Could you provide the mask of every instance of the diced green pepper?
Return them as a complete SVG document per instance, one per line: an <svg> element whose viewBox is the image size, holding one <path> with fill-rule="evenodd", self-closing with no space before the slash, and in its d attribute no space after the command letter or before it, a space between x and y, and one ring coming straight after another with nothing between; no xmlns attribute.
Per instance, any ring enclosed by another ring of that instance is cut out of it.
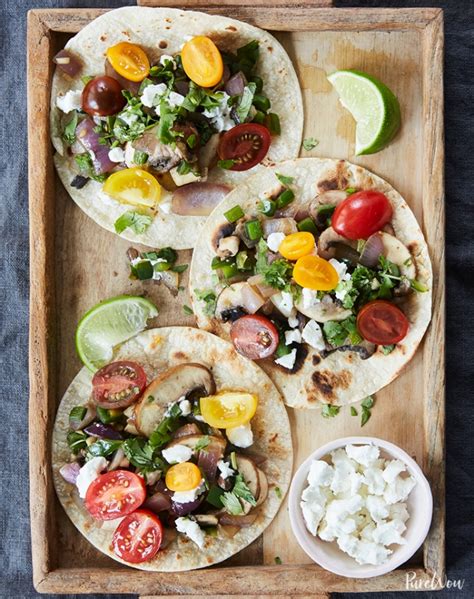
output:
<svg viewBox="0 0 474 599"><path fill-rule="evenodd" d="M266 117L265 113L261 112L262 111L257 111L253 118L253 121L259 124L264 124L265 122Z"/></svg>
<svg viewBox="0 0 474 599"><path fill-rule="evenodd" d="M277 199L276 203L278 209L282 209L288 205L293 201L295 197L294 192L290 189L285 189L279 196Z"/></svg>
<svg viewBox="0 0 474 599"><path fill-rule="evenodd" d="M161 272L166 271L170 269L172 265L168 262L164 261L166 262L157 262L157 263L153 265L154 272Z"/></svg>
<svg viewBox="0 0 474 599"><path fill-rule="evenodd" d="M97 415L102 423L107 424L123 419L123 413L121 410L107 409L97 406Z"/></svg>
<svg viewBox="0 0 474 599"><path fill-rule="evenodd" d="M317 228L312 218L308 217L298 222L297 227L299 231L309 232L313 234L315 236L318 232Z"/></svg>
<svg viewBox="0 0 474 599"><path fill-rule="evenodd" d="M281 128L279 116L275 113L269 113L266 117L265 121L266 125L272 135L280 135L281 133Z"/></svg>
<svg viewBox="0 0 474 599"><path fill-rule="evenodd" d="M259 220L256 219L245 222L245 230L248 237L251 241L255 241L260 239L263 235L263 231L262 226Z"/></svg>
<svg viewBox="0 0 474 599"><path fill-rule="evenodd" d="M244 213L242 209L239 205L235 206L224 213L225 218L231 223L235 222L244 216Z"/></svg>
<svg viewBox="0 0 474 599"><path fill-rule="evenodd" d="M256 85L256 93L258 94L262 91L263 87L263 80L261 77L257 76L252 76L249 81L255 83Z"/></svg>
<svg viewBox="0 0 474 599"><path fill-rule="evenodd" d="M238 273L238 268L236 263L234 259L226 258L228 259L221 259L217 257L214 257L211 263L211 268L214 270L220 270L225 278L228 279L234 276Z"/></svg>
<svg viewBox="0 0 474 599"><path fill-rule="evenodd" d="M236 263L238 270L248 271L253 269L255 265L255 259L253 256L249 256L247 251L240 251L236 257Z"/></svg>
<svg viewBox="0 0 474 599"><path fill-rule="evenodd" d="M264 199L259 203L258 208L259 211L267 216L272 216L275 214L277 207L275 201L274 201L270 199Z"/></svg>
<svg viewBox="0 0 474 599"><path fill-rule="evenodd" d="M253 105L259 110L266 113L269 109L271 105L270 101L267 97L260 94L255 94L255 95L253 99Z"/></svg>

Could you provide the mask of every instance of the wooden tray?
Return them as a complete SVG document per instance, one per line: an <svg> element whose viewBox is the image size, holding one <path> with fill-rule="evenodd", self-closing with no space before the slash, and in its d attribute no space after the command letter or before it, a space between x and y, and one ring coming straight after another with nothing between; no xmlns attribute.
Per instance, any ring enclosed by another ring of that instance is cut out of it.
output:
<svg viewBox="0 0 474 599"><path fill-rule="evenodd" d="M405 589L407 572L415 572L418 582L444 576L444 231L442 63L443 57L443 21L440 9L349 9L315 8L314 4L285 7L280 1L251 1L245 5L199 0L184 0L181 4L238 18L274 32L292 57L305 95L305 137L315 136L320 142L311 155L347 158L373 170L396 186L412 207L427 237L434 271L433 320L421 348L399 378L379 394L370 422L362 429L346 407L335 419L327 420L310 411L289 411L294 435L295 467L319 445L341 436L364 434L378 436L398 444L416 458L430 481L434 497L434 516L431 530L423 548L408 565L385 576L368 580L347 579L332 574L313 564L297 545L289 526L286 503L265 534L244 551L218 567L185 573L151 573L127 568L97 552L73 527L57 501L52 482L50 441L55 412L63 392L80 367L72 342L76 323L86 309L102 299L122 293L147 293L162 309L156 325L193 324L193 318L184 315L179 304L190 303L185 291L174 302L166 289L129 280L125 253L130 243L103 230L78 209L62 187L54 173L48 123L50 86L53 67L51 58L70 36L105 11L68 9L31 11L28 16L28 93L31 281L30 286L30 490L34 584L37 591L53 593L138 593L144 595L232 595L285 597L343 592L395 591ZM325 71L356 67L382 78L400 97L404 127L394 143L381 153L357 159L353 156L354 124L349 114L343 110L325 77ZM282 565L276 565L274 557L281 557Z"/></svg>

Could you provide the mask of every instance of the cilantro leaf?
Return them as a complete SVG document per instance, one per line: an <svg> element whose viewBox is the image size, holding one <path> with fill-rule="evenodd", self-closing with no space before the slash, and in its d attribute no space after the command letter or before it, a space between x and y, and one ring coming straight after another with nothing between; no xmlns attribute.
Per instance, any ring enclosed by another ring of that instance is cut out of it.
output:
<svg viewBox="0 0 474 599"><path fill-rule="evenodd" d="M149 438L149 445L153 450L162 448L171 438L171 433L175 432L179 427L180 423L179 419L182 414L182 412L178 404L176 403L170 407L166 415Z"/></svg>
<svg viewBox="0 0 474 599"><path fill-rule="evenodd" d="M261 238L257 246L257 252L255 270L256 274L262 274L266 283L272 287L281 290L287 288L290 282L293 270L293 265L285 259L280 259L276 260L269 265L267 256L268 250L267 243Z"/></svg>
<svg viewBox="0 0 474 599"><path fill-rule="evenodd" d="M239 473L236 477L234 486L232 491L235 496L243 499L249 503L253 506L256 506L256 500L244 480L243 475Z"/></svg>
<svg viewBox="0 0 474 599"><path fill-rule="evenodd" d="M336 416L339 414L340 408L341 407L329 404L324 404L323 408L322 409L322 416L325 418L331 418Z"/></svg>
<svg viewBox="0 0 474 599"><path fill-rule="evenodd" d="M108 457L118 449L124 442L120 440L99 439L90 445L87 449L86 459L88 460L94 457Z"/></svg>
<svg viewBox="0 0 474 599"><path fill-rule="evenodd" d="M351 416L357 416L358 414L358 413L355 407L353 406L351 406L350 410Z"/></svg>
<svg viewBox="0 0 474 599"><path fill-rule="evenodd" d="M222 504L228 513L232 515L239 515L243 513L243 509L241 504L239 500L236 495L231 492L226 492L221 496L220 500Z"/></svg>
<svg viewBox="0 0 474 599"><path fill-rule="evenodd" d="M196 444L193 451L197 452L203 450L209 446L210 440L209 436L206 435L201 438Z"/></svg>
<svg viewBox="0 0 474 599"><path fill-rule="evenodd" d="M279 173L275 173L276 176L279 181L284 185L290 185L295 182L293 181L295 180L294 177L284 175Z"/></svg>
<svg viewBox="0 0 474 599"><path fill-rule="evenodd" d="M74 110L71 118L64 128L62 139L69 145L73 145L76 140L76 129L78 122L78 116L77 111Z"/></svg>
<svg viewBox="0 0 474 599"><path fill-rule="evenodd" d="M251 109L253 100L256 90L256 83L250 82L245 86L238 105L236 106L235 111L240 123L244 123L247 118Z"/></svg>
<svg viewBox="0 0 474 599"><path fill-rule="evenodd" d="M130 463L144 473L158 470L165 471L167 466L163 459L159 456L155 455L154 447L144 437L131 437L124 442L122 447L125 454Z"/></svg>
<svg viewBox="0 0 474 599"><path fill-rule="evenodd" d="M395 348L396 347L395 344L390 344L392 345L386 345L382 346L382 351L384 355L389 355Z"/></svg>
<svg viewBox="0 0 474 599"><path fill-rule="evenodd" d="M356 324L356 317L352 315L342 321L328 321L323 324L323 331L326 339L331 346L338 347L344 344L348 339L353 346L361 342L362 338L358 332Z"/></svg>
<svg viewBox="0 0 474 599"><path fill-rule="evenodd" d="M215 315L217 300L216 294L211 290L199 290L195 289L196 296L198 300L202 301L206 304L204 309L204 313L209 316Z"/></svg>
<svg viewBox="0 0 474 599"><path fill-rule="evenodd" d="M193 315L194 313L191 307L187 306L188 305L183 305L183 312L187 315Z"/></svg>
<svg viewBox="0 0 474 599"><path fill-rule="evenodd" d="M132 211L126 211L115 221L114 225L116 233L122 233L126 228L131 228L134 233L141 234L146 231L153 221L151 216Z"/></svg>
<svg viewBox="0 0 474 599"><path fill-rule="evenodd" d="M319 141L313 137L309 137L304 139L302 144L304 149L307 151L310 151L316 147L319 143Z"/></svg>

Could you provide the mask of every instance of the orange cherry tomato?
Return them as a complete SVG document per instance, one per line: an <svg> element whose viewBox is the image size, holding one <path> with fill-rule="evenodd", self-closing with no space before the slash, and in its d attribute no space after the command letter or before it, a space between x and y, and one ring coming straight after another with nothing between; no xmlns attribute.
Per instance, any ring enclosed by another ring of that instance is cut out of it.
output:
<svg viewBox="0 0 474 599"><path fill-rule="evenodd" d="M179 463L170 467L166 474L165 481L166 485L169 490L179 492L192 490L199 486L202 478L201 472L197 465L191 462L182 462L184 463Z"/></svg>
<svg viewBox="0 0 474 599"><path fill-rule="evenodd" d="M307 255L298 259L293 270L293 278L300 286L314 290L327 291L334 289L338 285L339 279L338 273L332 265L326 260L314 255Z"/></svg>
<svg viewBox="0 0 474 599"><path fill-rule="evenodd" d="M289 260L296 260L311 253L315 246L315 240L313 235L309 232L298 232L289 235L283 240L278 249L279 253L285 258Z"/></svg>
<svg viewBox="0 0 474 599"><path fill-rule="evenodd" d="M181 54L182 65L185 72L194 83L206 88L212 87L221 81L223 75L224 67L222 57L217 47L211 39L205 36L197 36L186 42L182 49Z"/></svg>
<svg viewBox="0 0 474 599"><path fill-rule="evenodd" d="M146 53L137 45L127 42L122 42L107 49L106 54L108 60L115 71L120 75L126 79L135 82L140 82L148 76L150 69L150 64Z"/></svg>

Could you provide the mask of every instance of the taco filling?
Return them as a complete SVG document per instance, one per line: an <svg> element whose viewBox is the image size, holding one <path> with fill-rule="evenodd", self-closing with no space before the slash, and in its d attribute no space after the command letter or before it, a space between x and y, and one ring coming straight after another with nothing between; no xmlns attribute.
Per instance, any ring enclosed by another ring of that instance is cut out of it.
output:
<svg viewBox="0 0 474 599"><path fill-rule="evenodd" d="M397 238L391 222L395 211L386 195L378 190L353 188L322 190L310 200L296 196L305 191L295 185L293 177L275 173L275 183L272 190L241 207L239 203L224 212L225 219L213 232L211 242L214 255L208 268L214 271L215 288L193 291L205 314L228 326L230 336L237 351L251 359L271 359L279 368L291 371L298 367L299 356L303 361L308 349L316 350L322 360L335 351L354 351L364 360L378 351L388 356L406 336L411 324L404 310L411 295L428 291L427 287L417 280L416 262L409 248Z"/></svg>
<svg viewBox="0 0 474 599"><path fill-rule="evenodd" d="M206 182L210 168L240 171L251 169L264 159L272 142L272 137L280 134L280 121L265 93L265 83L257 73L256 67L259 56L259 42L255 39L231 52L221 50L208 36L195 36L184 43L180 51L172 56L163 52L154 63L141 46L124 41L107 48L103 73L93 77L81 72L80 62L70 50L62 50L55 58L56 65L72 78L82 79L83 87L57 96L55 104L62 114L59 134L75 169L70 184L76 188L83 188L92 179L102 183L104 192L116 200L151 214L159 209L167 213L200 216L208 214L230 188ZM159 204L161 186L171 192L183 186L199 182L199 186L191 192L176 194L171 203Z"/></svg>
<svg viewBox="0 0 474 599"><path fill-rule="evenodd" d="M263 457L251 453L254 440L251 421L257 410L258 396L239 390L218 390L211 371L202 364L188 362L171 367L147 384L145 371L139 363L130 361L117 361L104 366L93 376L91 396L87 404L73 407L69 415L68 445L71 452L71 461L61 467L59 473L69 484L75 485L86 510L97 521L118 520L111 542L113 553L125 562L136 564L151 560L179 535L183 535L202 551L206 550L206 537L232 538L240 529L253 526L259 514L259 507L266 501L268 490L267 478L261 467Z"/></svg>

